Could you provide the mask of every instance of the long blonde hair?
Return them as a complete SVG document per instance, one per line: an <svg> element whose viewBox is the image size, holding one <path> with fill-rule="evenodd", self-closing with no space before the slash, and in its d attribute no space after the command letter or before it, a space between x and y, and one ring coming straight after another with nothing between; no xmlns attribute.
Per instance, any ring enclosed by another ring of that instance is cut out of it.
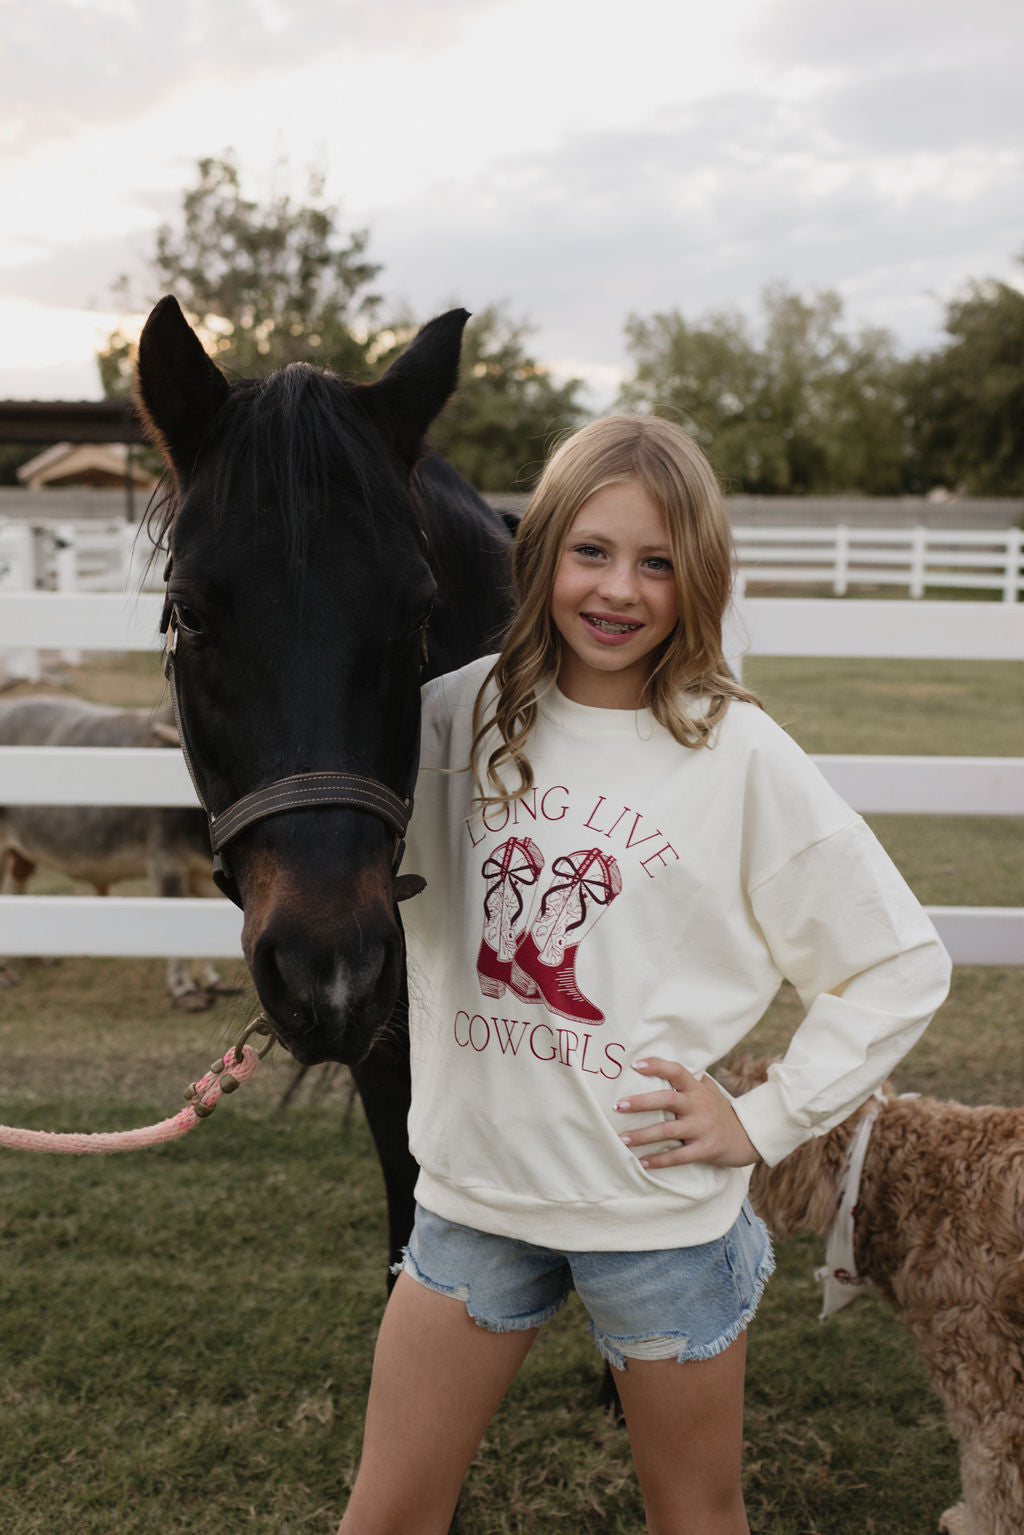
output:
<svg viewBox="0 0 1024 1535"><path fill-rule="evenodd" d="M679 427L659 417L615 415L594 421L566 439L549 460L517 530L512 559L518 610L489 677L498 687L493 712L485 720L482 688L474 709L472 766L481 804L505 804L531 788L534 774L524 748L536 722L538 699L556 683L564 642L549 614L556 570L571 526L585 500L607 485L638 480L661 510L667 527L679 601L679 621L654 662L641 701L683 747L707 746L731 699L760 702L734 679L722 654L722 623L733 585L733 544L720 488L702 449ZM496 726L499 738L481 773L478 758L485 736ZM509 788L502 775L510 765L518 771L520 783Z"/></svg>

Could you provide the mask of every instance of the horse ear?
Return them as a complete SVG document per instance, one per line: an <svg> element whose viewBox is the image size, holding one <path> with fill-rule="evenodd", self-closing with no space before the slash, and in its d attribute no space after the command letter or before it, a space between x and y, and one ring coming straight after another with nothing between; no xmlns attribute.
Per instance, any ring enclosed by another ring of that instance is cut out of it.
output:
<svg viewBox="0 0 1024 1535"><path fill-rule="evenodd" d="M381 430L393 443L402 459L412 466L420 455L427 430L457 386L462 333L469 316L468 310L459 308L433 319L423 326L408 347L376 382L361 389L359 398Z"/></svg>
<svg viewBox="0 0 1024 1535"><path fill-rule="evenodd" d="M206 427L229 393L228 382L209 358L173 296L164 297L151 312L140 338L136 371L136 402L146 435L178 473L187 476L193 467Z"/></svg>

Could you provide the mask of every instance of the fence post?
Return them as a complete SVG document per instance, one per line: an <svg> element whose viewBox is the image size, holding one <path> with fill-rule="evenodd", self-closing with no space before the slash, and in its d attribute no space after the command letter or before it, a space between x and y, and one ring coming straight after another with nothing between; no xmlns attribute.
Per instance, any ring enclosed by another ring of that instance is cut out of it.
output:
<svg viewBox="0 0 1024 1535"><path fill-rule="evenodd" d="M912 599L924 598L926 581L927 529L918 523L912 531L911 560L909 594Z"/></svg>
<svg viewBox="0 0 1024 1535"><path fill-rule="evenodd" d="M743 653L746 646L747 637L740 610L740 606L746 594L746 575L738 569L734 575L733 589L730 603L726 611L723 627L723 642L726 653L726 664L737 682L742 684L743 666ZM728 651L735 647L737 654L730 658Z"/></svg>
<svg viewBox="0 0 1024 1535"><path fill-rule="evenodd" d="M1011 603L1017 601L1024 574L1021 568L1024 551L1024 530L1017 528L1007 530L1005 537L1006 559L1003 601Z"/></svg>
<svg viewBox="0 0 1024 1535"><path fill-rule="evenodd" d="M848 525L840 524L835 527L835 557L833 587L834 596L845 596L848 589L849 557L850 538Z"/></svg>
<svg viewBox="0 0 1024 1535"><path fill-rule="evenodd" d="M0 586L13 591L35 591L37 570L34 532L30 524L11 522L0 527ZM25 681L36 685L41 679L41 665L38 651L28 649L8 652L3 667L3 680L12 682Z"/></svg>
<svg viewBox="0 0 1024 1535"><path fill-rule="evenodd" d="M119 565L122 588L127 591L132 589L133 569L133 554L136 531L135 523L127 522L120 525L118 532L119 544Z"/></svg>
<svg viewBox="0 0 1024 1535"><path fill-rule="evenodd" d="M79 589L78 569L79 557L77 525L71 521L57 524L55 531L55 559L56 591L72 593ZM69 666L80 666L82 662L82 652L76 649L60 651L61 662Z"/></svg>

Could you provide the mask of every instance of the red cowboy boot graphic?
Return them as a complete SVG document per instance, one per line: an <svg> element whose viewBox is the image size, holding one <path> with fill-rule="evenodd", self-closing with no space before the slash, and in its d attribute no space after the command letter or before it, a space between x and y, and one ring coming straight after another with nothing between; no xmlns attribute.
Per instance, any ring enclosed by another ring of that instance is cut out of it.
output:
<svg viewBox="0 0 1024 1535"><path fill-rule="evenodd" d="M509 983L518 993L531 977L549 1010L574 1022L594 1025L604 1022L604 1014L580 991L575 974L576 953L583 938L621 889L621 874L616 859L593 848L557 857L551 867L553 881L544 894L537 919L518 945Z"/></svg>
<svg viewBox="0 0 1024 1535"><path fill-rule="evenodd" d="M477 963L479 985L486 996L501 997L507 985L523 1001L540 1001L540 995L534 982L525 973L518 982L512 977L512 965L518 944L528 923L539 875L544 865L543 855L530 839L512 837L495 849L483 863L482 872L488 884L484 902L484 925ZM523 887L529 892L529 908L524 900Z"/></svg>

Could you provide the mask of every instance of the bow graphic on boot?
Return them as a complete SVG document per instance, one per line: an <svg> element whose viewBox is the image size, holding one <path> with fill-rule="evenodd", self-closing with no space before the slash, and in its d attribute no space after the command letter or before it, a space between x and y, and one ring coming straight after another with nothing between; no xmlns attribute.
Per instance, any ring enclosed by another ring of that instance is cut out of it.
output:
<svg viewBox="0 0 1024 1535"><path fill-rule="evenodd" d="M517 981L512 974L513 961L530 914L524 902L523 889L528 890L531 909L536 893L536 885L544 865L543 854L529 838L510 838L493 851L481 868L488 885L484 902L484 925L477 962L478 979L482 991L486 996L501 997L508 986L521 1001L534 1002L541 1000L538 988L525 974Z"/></svg>
<svg viewBox="0 0 1024 1535"><path fill-rule="evenodd" d="M551 1011L574 1022L595 1025L604 1022L604 1013L581 992L576 977L576 957L580 943L622 888L621 873L616 859L593 848L560 856L552 862L552 882L542 897L539 914L531 929L520 939L512 964L509 985L521 997L531 982Z"/></svg>

